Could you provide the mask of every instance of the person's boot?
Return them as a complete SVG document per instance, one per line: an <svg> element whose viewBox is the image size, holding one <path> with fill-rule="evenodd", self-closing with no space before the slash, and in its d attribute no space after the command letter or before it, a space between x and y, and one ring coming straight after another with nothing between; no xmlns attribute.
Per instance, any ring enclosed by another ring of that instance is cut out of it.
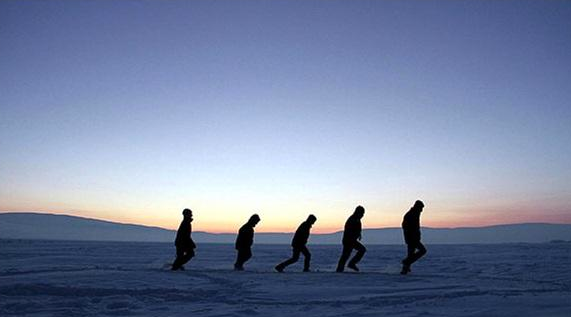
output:
<svg viewBox="0 0 571 317"><path fill-rule="evenodd" d="M242 266L234 265L234 270L237 271L244 271L244 267Z"/></svg>
<svg viewBox="0 0 571 317"><path fill-rule="evenodd" d="M284 267L280 265L276 265L278 266L275 266L275 270L280 273L282 273L284 269Z"/></svg>
<svg viewBox="0 0 571 317"><path fill-rule="evenodd" d="M360 271L358 267L357 268L356 264L352 263L350 263L347 267L357 272L359 272Z"/></svg>
<svg viewBox="0 0 571 317"><path fill-rule="evenodd" d="M410 271L411 273L410 265L406 264L403 260L402 265L403 263L402 269L400 274L405 275L409 273Z"/></svg>
<svg viewBox="0 0 571 317"><path fill-rule="evenodd" d="M304 272L310 272L312 271L308 268L304 268L303 271Z"/></svg>

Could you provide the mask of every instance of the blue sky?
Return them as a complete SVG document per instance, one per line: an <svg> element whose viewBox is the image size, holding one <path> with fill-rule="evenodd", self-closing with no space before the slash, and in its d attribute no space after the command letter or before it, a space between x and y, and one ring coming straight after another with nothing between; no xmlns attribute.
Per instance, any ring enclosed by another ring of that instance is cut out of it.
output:
<svg viewBox="0 0 571 317"><path fill-rule="evenodd" d="M423 222L435 226L456 226L528 221L571 222L571 64L571 2L559 1L429 1L4 1L0 3L0 210L55 212L175 228L183 207L195 209L197 227L212 231L232 231L254 211L261 214L260 231L289 231L311 211L319 217L316 230L337 230L355 206L362 203L367 210L365 225L372 227L398 226L403 213L418 197L428 203Z"/></svg>

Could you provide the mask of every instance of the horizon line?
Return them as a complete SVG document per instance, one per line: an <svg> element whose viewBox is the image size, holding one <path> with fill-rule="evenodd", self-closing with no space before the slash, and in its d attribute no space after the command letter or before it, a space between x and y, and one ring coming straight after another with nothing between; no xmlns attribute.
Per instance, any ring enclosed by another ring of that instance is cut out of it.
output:
<svg viewBox="0 0 571 317"><path fill-rule="evenodd" d="M170 229L158 226L149 225L107 220L109 219L93 218L63 213L42 212L28 211L0 211L0 214L33 214L70 217L88 220L92 220L115 224L140 226L142 227L153 228L170 231L178 231L175 229ZM501 226L518 225L535 224L558 225L571 225L571 223L557 222L522 222L518 223L501 223L479 226L469 226L447 227L421 227L424 229L473 229L494 227ZM197 233L204 233L216 235L233 234L234 236L237 232L214 232L199 230L192 232ZM273 234L292 234L294 231L289 232L285 231L258 231L258 233ZM401 227L385 227L363 228L363 230L396 229L401 229ZM344 230L338 230L336 231L316 233L311 233L314 235L323 235L340 233Z"/></svg>

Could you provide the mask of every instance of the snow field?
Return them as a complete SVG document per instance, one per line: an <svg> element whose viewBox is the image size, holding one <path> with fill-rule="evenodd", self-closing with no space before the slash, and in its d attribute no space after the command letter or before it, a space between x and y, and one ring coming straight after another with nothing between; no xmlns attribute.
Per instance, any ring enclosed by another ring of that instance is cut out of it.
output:
<svg viewBox="0 0 571 317"><path fill-rule="evenodd" d="M440 245L427 245L428 255L413 266L411 275L400 276L400 260L405 254L404 246L370 246L361 264L362 273L334 273L341 246L309 246L313 256L312 273L301 273L303 258L281 274L273 272L274 266L291 255L291 249L286 245L255 245L254 256L246 265L246 272L232 272L235 253L231 245L202 244L198 246L197 256L186 265L186 271L171 272L168 267L174 256L174 245L166 243L131 243L0 240L0 316L117 316L121 315L142 316L235 316L299 316L310 314L317 316L377 316L384 314L403 316L433 315L440 316L571 316L571 300L570 244Z"/></svg>

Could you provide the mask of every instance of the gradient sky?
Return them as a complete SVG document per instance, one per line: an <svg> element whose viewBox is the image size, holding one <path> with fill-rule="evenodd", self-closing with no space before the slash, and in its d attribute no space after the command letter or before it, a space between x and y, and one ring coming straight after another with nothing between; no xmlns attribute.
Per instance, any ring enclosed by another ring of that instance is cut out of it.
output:
<svg viewBox="0 0 571 317"><path fill-rule="evenodd" d="M402 215L417 198L425 201L424 226L467 226L523 222L571 222L571 1L73 1L0 1L0 210L51 212L173 228L179 224L181 210L187 206L195 211L195 230L234 232L254 211L261 215L260 231L292 231L311 212L317 214L316 232L338 231L358 203L366 207L365 228L399 226Z"/></svg>

